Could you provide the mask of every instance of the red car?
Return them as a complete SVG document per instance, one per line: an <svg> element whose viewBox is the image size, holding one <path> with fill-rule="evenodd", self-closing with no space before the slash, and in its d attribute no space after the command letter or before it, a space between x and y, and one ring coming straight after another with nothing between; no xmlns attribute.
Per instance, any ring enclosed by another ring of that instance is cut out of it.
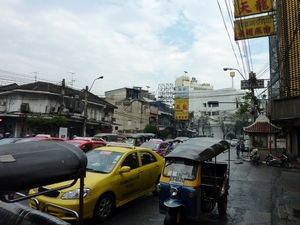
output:
<svg viewBox="0 0 300 225"><path fill-rule="evenodd" d="M157 140L150 140L148 141L147 141L143 143L142 143L140 147L143 147L148 148L154 151L158 154L162 156L166 155L165 154L165 150L168 144L169 143Z"/></svg>
<svg viewBox="0 0 300 225"><path fill-rule="evenodd" d="M99 147L106 146L107 143L103 141L90 140L82 139L74 139L72 140L65 140L65 142L69 143L76 146L77 147L81 149L86 153L87 152L94 149L95 148Z"/></svg>

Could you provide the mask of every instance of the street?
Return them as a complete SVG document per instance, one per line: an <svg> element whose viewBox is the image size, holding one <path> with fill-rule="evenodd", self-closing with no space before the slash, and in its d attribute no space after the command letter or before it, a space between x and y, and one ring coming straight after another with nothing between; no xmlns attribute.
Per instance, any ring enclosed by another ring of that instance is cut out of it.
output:
<svg viewBox="0 0 300 225"><path fill-rule="evenodd" d="M227 215L219 217L216 209L212 212L206 215L201 222L187 222L186 225L207 224L229 225L238 224L268 224L277 225L290 224L288 225L300 224L300 192L299 188L300 178L300 172L299 168L288 168L268 166L262 162L257 166L253 166L250 162L237 159L235 154L235 150L231 148L230 172L230 187L228 199L228 206ZM104 225L162 225L164 220L164 215L159 214L158 207L158 197L154 197L151 193L144 196L116 210L115 214L111 218L104 222L96 223L91 220L84 221L84 225L95 225L99 224ZM228 154L220 154L218 160L225 161Z"/></svg>
<svg viewBox="0 0 300 225"><path fill-rule="evenodd" d="M270 167L261 162L258 166L254 166L249 162L237 158L233 147L230 152L231 156L230 165L231 176L230 181L230 187L228 199L228 210L226 216L219 217L216 209L210 213L200 222L187 222L188 225L205 224L231 225L236 224L270 224L274 225L293 224L300 224L300 218L293 216L286 221L288 210L293 211L300 212L300 201L298 185L300 180L300 170L277 167ZM106 221L101 223L101 225L163 225L164 216L158 213L158 198L153 196L152 194L148 194L125 206L118 209L113 217ZM225 161L228 154L220 154L218 160ZM95 225L99 224L92 221L84 221L84 225Z"/></svg>

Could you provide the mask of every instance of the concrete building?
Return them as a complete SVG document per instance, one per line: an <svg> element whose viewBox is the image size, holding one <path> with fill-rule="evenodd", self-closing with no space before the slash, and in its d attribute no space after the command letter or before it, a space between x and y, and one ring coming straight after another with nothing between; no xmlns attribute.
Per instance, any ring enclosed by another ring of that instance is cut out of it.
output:
<svg viewBox="0 0 300 225"><path fill-rule="evenodd" d="M185 124L185 128L192 130L196 130L199 135L212 136L219 138L223 138L223 133L217 121L217 117L222 113L232 114L236 111L239 104L243 101L242 98L246 93L246 91L229 88L214 90L213 86L207 83L203 84L198 83L197 79L193 77L191 80L188 76L183 76L176 79L175 84L175 89L182 86L188 88L189 121L177 121L177 123ZM202 118L207 116L209 119L209 123L210 125L206 127L205 132L202 128L201 122ZM231 131L226 135L233 137L243 135L242 127L238 132ZM229 121L228 119L227 123L232 123L235 121Z"/></svg>
<svg viewBox="0 0 300 225"><path fill-rule="evenodd" d="M155 107L150 105L150 101L147 99L154 100L154 96L152 96L147 90L143 90L139 87L128 88L124 87L118 89L107 91L105 92L106 100L110 103L116 105L118 108L114 110L115 122L120 125L117 131L121 133L131 133L142 132L147 124L152 124L156 125L158 120L158 109Z"/></svg>
<svg viewBox="0 0 300 225"><path fill-rule="evenodd" d="M276 3L276 14L275 14L277 29L276 35L270 37L270 72L269 95L271 100L268 115L272 123L282 128L282 133L280 138L286 138L286 143L287 151L291 152L298 156L300 155L300 149L299 145L300 141L300 64L300 57L299 53L300 45L299 18L299 8L300 4L298 0L277 0Z"/></svg>
<svg viewBox="0 0 300 225"><path fill-rule="evenodd" d="M67 136L71 137L74 135L83 135L84 124L86 124L86 136L92 136L97 133L101 132L108 133L112 132L114 124L114 111L117 107L85 90L76 90L65 85L64 79L60 85L43 82L38 82L22 85L13 84L0 87L0 116L1 120L0 125L0 130L4 133L9 132L11 137L25 137L26 133L31 133L44 132L44 130L36 130L31 127L26 127L25 122L26 118L39 116L50 119L58 115L65 116L68 122L67 127ZM52 136L59 136L59 129L50 131Z"/></svg>

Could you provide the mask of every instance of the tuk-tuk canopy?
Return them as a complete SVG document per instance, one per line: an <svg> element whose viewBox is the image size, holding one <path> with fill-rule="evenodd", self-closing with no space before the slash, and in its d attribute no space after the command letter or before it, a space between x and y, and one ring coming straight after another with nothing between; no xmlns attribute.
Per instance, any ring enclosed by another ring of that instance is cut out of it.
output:
<svg viewBox="0 0 300 225"><path fill-rule="evenodd" d="M179 157L180 158L190 159L196 161L202 162L217 156L218 155L223 152L230 148L230 144L226 141L213 138L198 137L196 138L192 138L184 142L176 147L172 152L168 154L165 158Z"/></svg>

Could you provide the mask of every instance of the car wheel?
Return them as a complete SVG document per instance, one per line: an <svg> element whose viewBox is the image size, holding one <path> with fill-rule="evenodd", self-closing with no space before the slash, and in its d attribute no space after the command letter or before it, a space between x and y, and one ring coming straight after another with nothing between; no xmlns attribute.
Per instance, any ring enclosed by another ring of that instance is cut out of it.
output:
<svg viewBox="0 0 300 225"><path fill-rule="evenodd" d="M224 194L219 198L218 203L218 211L220 215L226 214L227 208L227 199L228 201L227 196L227 194L226 193Z"/></svg>
<svg viewBox="0 0 300 225"><path fill-rule="evenodd" d="M113 196L111 194L107 193L101 196L96 204L95 208L94 209L94 220L98 222L107 220L112 214L114 212L115 206L115 200Z"/></svg>

